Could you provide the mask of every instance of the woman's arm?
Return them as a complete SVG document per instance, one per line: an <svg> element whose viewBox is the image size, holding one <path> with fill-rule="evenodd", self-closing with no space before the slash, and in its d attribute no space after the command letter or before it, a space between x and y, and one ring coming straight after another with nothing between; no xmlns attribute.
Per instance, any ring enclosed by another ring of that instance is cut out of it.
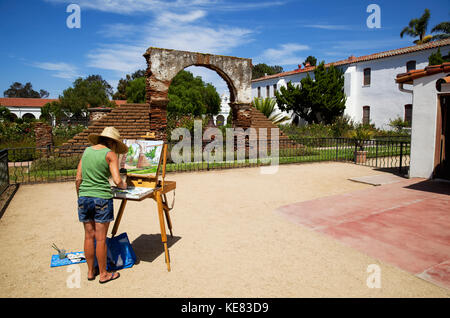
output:
<svg viewBox="0 0 450 318"><path fill-rule="evenodd" d="M109 167L113 181L117 186L118 187L122 189L126 189L127 188L127 184L121 179L119 171L119 164L117 154L111 151L107 153L106 158L107 161L109 165Z"/></svg>
<svg viewBox="0 0 450 318"><path fill-rule="evenodd" d="M76 181L76 185L77 197L79 194L79 188L82 182L82 169L81 158L80 160L77 168Z"/></svg>

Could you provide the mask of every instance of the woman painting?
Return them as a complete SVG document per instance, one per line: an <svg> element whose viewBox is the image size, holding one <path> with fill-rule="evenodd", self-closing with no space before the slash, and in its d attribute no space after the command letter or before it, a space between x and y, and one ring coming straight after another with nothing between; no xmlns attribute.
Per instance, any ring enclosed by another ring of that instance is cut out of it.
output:
<svg viewBox="0 0 450 318"><path fill-rule="evenodd" d="M78 165L76 180L76 186L78 198L78 211L79 221L83 223L85 232L84 247L84 252L88 268L88 280L94 280L99 273L99 283L105 283L119 278L120 274L116 272L110 273L106 271L107 248L106 243L106 238L110 221L114 221L114 214L111 187L108 179L111 175L114 182L119 188L126 189L127 185L121 178L119 173L118 154L127 152L127 146L121 142L118 130L113 127L106 127L100 135L96 134L92 134L88 136L88 140L94 145L86 148ZM94 269L95 255L98 263L98 272Z"/></svg>

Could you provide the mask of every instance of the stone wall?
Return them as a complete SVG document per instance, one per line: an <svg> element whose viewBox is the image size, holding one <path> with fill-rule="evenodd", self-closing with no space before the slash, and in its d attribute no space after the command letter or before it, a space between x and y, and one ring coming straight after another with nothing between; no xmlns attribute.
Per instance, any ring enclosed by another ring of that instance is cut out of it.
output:
<svg viewBox="0 0 450 318"><path fill-rule="evenodd" d="M90 144L87 138L91 133L100 134L105 127L112 126L119 130L122 139L142 139L141 136L145 135L150 129L150 120L149 116L150 110L148 104L124 104L113 109L101 118L91 123L86 130L78 134L72 139L61 146L58 150L62 156L69 156L83 153L84 149Z"/></svg>
<svg viewBox="0 0 450 318"><path fill-rule="evenodd" d="M34 129L36 140L36 148L44 148L49 146L53 146L53 142L52 127L49 125L45 123L41 122L36 122L34 125Z"/></svg>

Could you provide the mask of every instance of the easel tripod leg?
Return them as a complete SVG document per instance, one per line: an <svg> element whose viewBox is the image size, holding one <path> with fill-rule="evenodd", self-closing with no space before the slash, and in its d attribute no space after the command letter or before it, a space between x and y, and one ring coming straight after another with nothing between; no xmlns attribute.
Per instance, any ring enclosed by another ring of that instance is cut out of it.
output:
<svg viewBox="0 0 450 318"><path fill-rule="evenodd" d="M167 198L165 194L163 196L162 204L163 202L163 207L166 219L170 233L171 237L173 237L172 226L172 225L169 213L170 210L167 203Z"/></svg>
<svg viewBox="0 0 450 318"><path fill-rule="evenodd" d="M112 237L114 237L117 231L123 214L127 201L126 199L123 199L120 206L117 217L114 223L112 231Z"/></svg>
<svg viewBox="0 0 450 318"><path fill-rule="evenodd" d="M169 272L170 270L170 262L168 249L167 244L167 239L164 220L164 212L162 200L160 192L155 193L158 209L158 213L160 225L162 242L163 242L164 246L165 254L165 259L167 266Z"/></svg>

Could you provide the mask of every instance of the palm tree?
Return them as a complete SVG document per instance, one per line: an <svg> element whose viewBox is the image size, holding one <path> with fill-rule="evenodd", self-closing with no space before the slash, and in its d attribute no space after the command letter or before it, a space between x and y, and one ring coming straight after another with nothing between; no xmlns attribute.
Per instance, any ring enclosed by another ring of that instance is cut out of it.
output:
<svg viewBox="0 0 450 318"><path fill-rule="evenodd" d="M439 40L446 39L450 37L450 22L442 22L434 27L431 31L431 33L442 32L438 34L433 36L432 39L433 40Z"/></svg>
<svg viewBox="0 0 450 318"><path fill-rule="evenodd" d="M253 106L267 117L275 125L284 123L285 122L291 118L289 116L285 116L277 112L275 107L276 103L275 99L270 98L266 98L264 99L255 97L253 101Z"/></svg>
<svg viewBox="0 0 450 318"><path fill-rule="evenodd" d="M425 9L425 11L423 15L418 19L413 19L409 22L409 26L404 28L401 32L400 35L402 39L404 34L405 34L409 35L413 37L419 37L419 39L414 41L415 44L421 44L429 42L432 38L432 36L430 35L426 35L428 24L430 17L430 13L429 9Z"/></svg>

